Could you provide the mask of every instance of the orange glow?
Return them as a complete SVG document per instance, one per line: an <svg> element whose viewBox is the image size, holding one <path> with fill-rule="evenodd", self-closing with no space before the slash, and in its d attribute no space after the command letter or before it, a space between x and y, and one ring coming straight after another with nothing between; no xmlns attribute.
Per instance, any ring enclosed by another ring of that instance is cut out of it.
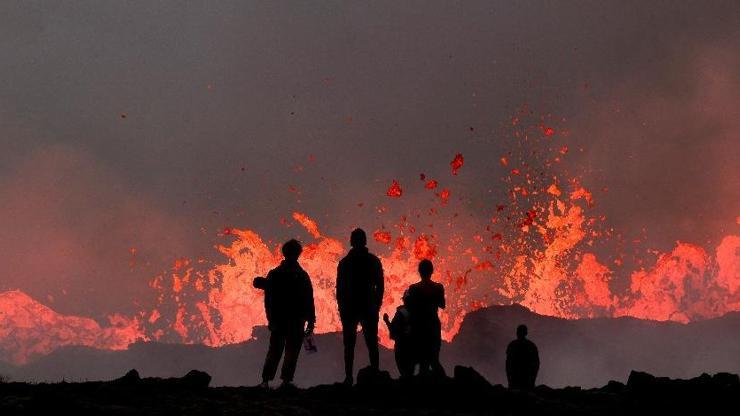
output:
<svg viewBox="0 0 740 416"><path fill-rule="evenodd" d="M567 176L553 166L568 163L568 145L551 146L554 140L567 140L566 134L552 139L556 127L543 127L540 121L528 124L526 114L512 118L512 145L498 161L503 166L498 197L485 202L480 219L469 219L465 190L451 186L436 193L438 200L421 189L429 205L420 205L412 192L397 203L408 207L400 220L389 218L390 209L360 196L377 213L378 223L366 225L374 230L370 248L380 256L385 274L386 291L381 313L393 313L407 287L418 280L418 260L433 259L435 267L434 279L446 286L447 308L440 313L444 340L452 340L467 312L495 304L519 303L540 314L569 318L633 316L641 318L685 322L719 316L740 309L740 235L726 235L713 250L687 242L677 242L673 248L651 259L618 252L606 254L593 248L619 232L608 225L584 179L577 175ZM22 364L37 354L46 354L65 345L83 345L104 349L122 349L138 339L166 342L200 343L214 347L251 339L253 328L265 324L263 292L252 287L252 278L264 275L281 261L280 245L247 228L229 227L216 234L224 243L215 248L222 258L213 262L183 258L174 259L171 267L149 281L157 300L132 318L113 314L105 326L87 318L61 315L18 291L0 293L0 354ZM315 218L303 212L295 212L280 222L287 226L295 224L295 236L305 244L300 261L313 280L318 333L341 330L334 292L337 262L347 253L346 237L323 234ZM393 180L385 195L399 199L403 193L398 180ZM450 164L454 176L463 165L463 156L458 153ZM421 174L425 189L437 189L439 184ZM381 343L392 346L384 325L380 326ZM625 240L643 244L647 237L628 236ZM338 224L321 224L327 231Z"/></svg>
<svg viewBox="0 0 740 416"><path fill-rule="evenodd" d="M102 326L92 319L74 316L65 316L38 302L22 292L16 290L0 293L0 353L10 358L13 363L22 364L27 362L36 355L45 355L62 346L79 345L112 350L126 349L129 344L141 339L146 339L142 332L139 318L127 318L116 314L108 317L109 326Z"/></svg>

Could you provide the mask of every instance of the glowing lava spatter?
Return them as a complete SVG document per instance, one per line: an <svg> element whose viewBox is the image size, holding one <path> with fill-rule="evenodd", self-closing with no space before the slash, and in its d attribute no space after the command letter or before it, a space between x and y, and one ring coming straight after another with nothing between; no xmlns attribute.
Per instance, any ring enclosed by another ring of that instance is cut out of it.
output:
<svg viewBox="0 0 740 416"><path fill-rule="evenodd" d="M133 342L147 339L141 330L139 318L129 318L116 314L108 317L109 322L107 326L102 326L92 319L74 316L66 316L56 312L20 291L16 290L0 293L0 360L20 364L25 363L35 356L48 354L59 347L77 345L93 347L100 349L120 350L125 349Z"/></svg>
<svg viewBox="0 0 740 416"><path fill-rule="evenodd" d="M459 170L464 164L464 159L462 154L458 152L450 163L452 175L457 175Z"/></svg>
<svg viewBox="0 0 740 416"><path fill-rule="evenodd" d="M623 255L615 252L611 258L600 258L594 249L596 242L610 240L612 233L599 213L595 196L582 185L580 176L561 168L569 154L564 131L550 120L529 122L524 112L512 118L512 130L506 154L492 156L505 192L499 200L491 200L488 214L479 220L468 220L454 212L455 203L446 187L426 207L414 205L413 194L405 195L396 179L385 194L410 205L407 212L390 227L368 224L385 269L386 291L382 312L392 313L408 285L417 281L417 266L420 259L431 258L435 265L435 279L445 284L448 308L441 313L444 339L450 340L456 333L466 313L488 305L517 302L540 314L572 318L626 315L649 319L687 321L719 316L729 311L740 310L740 236L728 235L711 252L694 244L679 242L670 253L659 254L653 265L629 272L613 269L608 265L621 263ZM270 243L252 230L229 227L219 237L229 241L217 247L224 260L214 262L178 258L170 270L152 279L149 286L158 293L157 305L133 318L113 316L109 326L104 327L87 318L61 316L19 292L0 293L0 359L22 364L34 354L45 354L64 345L85 345L107 349L121 349L137 339L204 344L214 346L250 340L253 328L265 324L263 292L252 287L252 277L263 275L280 262L279 243ZM347 250L346 237L327 236L307 213L293 212L292 219L306 231L297 236L305 243L301 263L313 280L319 333L340 330L334 293L336 265ZM460 153L451 162L453 176L464 163ZM437 181L429 180L419 190L438 188ZM628 284L619 290L614 282L619 274ZM381 340L389 346L388 334L381 324ZM462 193L455 189L455 201Z"/></svg>
<svg viewBox="0 0 740 416"><path fill-rule="evenodd" d="M387 196L397 198L402 196L402 190L398 181L397 180L393 180L391 185L388 189L386 193Z"/></svg>
<svg viewBox="0 0 740 416"><path fill-rule="evenodd" d="M501 179L508 192L507 201L492 201L492 218L482 229L460 224L457 215L445 219L437 209L413 210L399 220L395 241L390 231L379 229L373 233L374 241L392 247L392 252L380 256L387 276L383 311L391 314L407 286L418 279L416 269L419 259L429 258L435 261L435 277L447 286L448 309L441 313L445 340L453 338L465 313L490 304L518 302L538 313L569 318L630 315L645 318L684 321L715 316L739 307L740 285L738 253L740 237L731 236L722 241L714 257L697 246L680 242L672 253L660 256L654 267L635 271L628 276L631 283L626 291L612 289L615 272L591 250L596 240L610 238L602 225L604 218L591 213L595 205L594 196L580 182L579 177L560 174L556 167L567 153L565 144L556 141L555 129L532 123L529 127L521 115L512 136L512 150L500 159L505 174ZM194 281L208 281L211 288L202 292L194 310L192 300L177 305L173 310L187 310L191 328L181 341L215 345L247 339L252 326L264 324L260 292L250 288L250 276L263 274L279 262L277 246L269 247L253 231L234 231L237 238L230 246L218 248L229 260L199 274ZM319 313L318 331L324 332L340 330L334 295L335 266L347 249L342 240L319 233L316 223L303 214L295 212L294 217L314 239L308 241L302 263L314 280L316 302ZM411 217L421 224L427 222L443 226L429 228L434 232L419 232ZM401 197L400 187L395 180L387 194ZM164 276L158 284L166 295L172 292L163 287L171 278ZM453 169L462 167L462 158L455 157ZM445 189L438 196L447 202L449 191ZM172 326L171 319L164 322L164 329ZM697 296L698 293L712 293L710 297ZM382 333L383 342L388 343L387 333ZM187 278L172 275L172 280Z"/></svg>

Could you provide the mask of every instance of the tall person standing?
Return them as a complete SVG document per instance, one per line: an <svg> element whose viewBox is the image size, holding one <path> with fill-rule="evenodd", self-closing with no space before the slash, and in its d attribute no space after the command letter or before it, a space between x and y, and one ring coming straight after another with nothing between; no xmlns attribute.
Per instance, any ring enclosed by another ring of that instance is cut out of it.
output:
<svg viewBox="0 0 740 416"><path fill-rule="evenodd" d="M361 325L365 341L369 353L370 367L379 371L378 327L379 313L384 293L384 279L382 265L378 257L369 252L367 248L367 239L365 231L359 228L352 231L350 238L351 249L345 257L339 262L337 274L336 294L343 333L345 372L345 383L351 385L354 381L353 366L358 324Z"/></svg>
<svg viewBox="0 0 740 416"><path fill-rule="evenodd" d="M309 276L299 264L298 259L302 251L302 245L296 240L291 240L282 245L282 252L284 259L278 267L270 271L266 278L259 281L259 286L265 290L265 307L270 333L269 346L262 373L262 387L267 388L269 382L275 377L280 357L284 355L281 373L282 387L291 387L304 335L313 332L315 324L315 310L312 284Z"/></svg>

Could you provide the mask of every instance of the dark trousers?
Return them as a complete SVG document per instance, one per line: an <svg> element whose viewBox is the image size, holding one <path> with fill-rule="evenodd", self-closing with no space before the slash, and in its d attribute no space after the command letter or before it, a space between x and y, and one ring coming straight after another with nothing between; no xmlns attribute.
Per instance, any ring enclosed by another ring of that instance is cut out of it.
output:
<svg viewBox="0 0 740 416"><path fill-rule="evenodd" d="M293 380L296 368L298 358L301 348L304 334L302 326L292 325L287 328L276 328L271 330L268 350L262 373L262 377L263 381L269 381L274 379L281 356L285 351L281 373L281 380L288 382Z"/></svg>
<svg viewBox="0 0 740 416"><path fill-rule="evenodd" d="M369 354L370 366L375 369L379 369L378 325L378 314L362 317L346 317L342 319L345 368L345 373L348 378L353 377L353 370L354 356L357 334L357 328L358 324L362 326L362 330Z"/></svg>
<svg viewBox="0 0 740 416"><path fill-rule="evenodd" d="M419 375L425 375L430 373L437 375L444 375L445 373L444 369L441 365L439 358L441 343L440 331L436 330L421 332L417 334L416 341L416 348L419 365Z"/></svg>
<svg viewBox="0 0 740 416"><path fill-rule="evenodd" d="M413 349L412 340L408 339L395 340L394 356L401 378L408 378L413 376L416 364Z"/></svg>

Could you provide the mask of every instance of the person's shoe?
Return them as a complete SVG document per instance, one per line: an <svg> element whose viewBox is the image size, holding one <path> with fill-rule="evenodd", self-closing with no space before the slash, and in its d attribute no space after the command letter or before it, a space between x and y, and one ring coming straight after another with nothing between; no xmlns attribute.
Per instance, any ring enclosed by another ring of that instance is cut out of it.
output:
<svg viewBox="0 0 740 416"><path fill-rule="evenodd" d="M263 381L257 386L260 388L265 390L269 390L269 385L268 381Z"/></svg>
<svg viewBox="0 0 740 416"><path fill-rule="evenodd" d="M345 386L349 386L349 387L353 386L354 382L353 377L349 376L348 376L344 379L343 383Z"/></svg>

